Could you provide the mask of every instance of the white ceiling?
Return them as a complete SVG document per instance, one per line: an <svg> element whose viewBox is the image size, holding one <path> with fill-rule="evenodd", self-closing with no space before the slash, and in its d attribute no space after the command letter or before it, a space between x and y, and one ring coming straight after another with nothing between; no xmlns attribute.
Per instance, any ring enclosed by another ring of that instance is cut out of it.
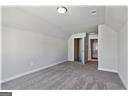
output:
<svg viewBox="0 0 128 96"><path fill-rule="evenodd" d="M37 6L35 7L4 7L2 11L3 15L3 25L8 26L17 27L22 26L22 28L30 29L34 31L46 30L49 32L50 30L55 31L57 32L58 30L64 32L66 33L64 34L70 34L74 32L93 32L97 31L97 25L104 23L105 19L105 8L102 6L66 6L68 10L66 13L67 14L61 14L57 13L57 8L58 6L43 6L37 7ZM93 16L91 12L94 10L96 10L96 14L94 15ZM50 28L49 27L50 25Z"/></svg>
<svg viewBox="0 0 128 96"><path fill-rule="evenodd" d="M66 14L59 14L57 11L57 7L59 6L53 6L51 7L32 7L24 8L25 11L28 11L33 14L36 15L52 24L61 28L64 30L71 32L78 31L82 31L86 30L86 28L94 27L95 26L99 24L104 23L104 18L105 16L104 11L104 7L92 6L66 6L68 10ZM91 11L92 11L95 10L97 11L97 14L96 15L92 15Z"/></svg>
<svg viewBox="0 0 128 96"><path fill-rule="evenodd" d="M125 24L127 23L127 7L125 6L113 6L115 7L111 6L107 6L106 8L105 6L105 24L106 24L110 27L117 32L121 32L120 31L124 25Z"/></svg>

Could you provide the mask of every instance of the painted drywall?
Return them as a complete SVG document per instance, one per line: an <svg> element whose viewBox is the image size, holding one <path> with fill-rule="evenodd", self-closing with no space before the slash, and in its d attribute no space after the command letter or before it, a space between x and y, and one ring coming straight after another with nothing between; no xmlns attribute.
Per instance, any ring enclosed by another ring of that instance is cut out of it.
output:
<svg viewBox="0 0 128 96"><path fill-rule="evenodd" d="M2 50L2 81L6 81L11 79L11 78L20 76L23 74L31 72L33 70L40 69L38 68L43 68L54 65L58 63L62 62L66 60L67 61L68 52L67 41L65 37L68 34L61 32L61 30L54 26L42 20L39 20L39 18L37 18L30 14L22 11L16 8L5 7L3 8L2 9Z"/></svg>
<svg viewBox="0 0 128 96"><path fill-rule="evenodd" d="M105 24L115 31L118 35L117 44L117 48L118 52L117 50L118 55L117 53L118 58L117 60L118 68L118 72L121 79L126 88L128 88L128 60L127 62L128 58L128 45L127 47L128 43L128 32L127 28L128 24L127 25L128 19L127 15L128 13L127 9L128 10L126 6L120 6L112 7L114 6L109 6L105 8Z"/></svg>
<svg viewBox="0 0 128 96"><path fill-rule="evenodd" d="M57 63L62 62L65 60L67 60L67 41L65 40L49 36L40 34L38 34L31 32L17 29L5 27L3 27L2 30L3 34L2 35L2 47L3 51L2 56L2 79L3 81L20 74L28 72L35 69L47 66L53 64Z"/></svg>
<svg viewBox="0 0 128 96"><path fill-rule="evenodd" d="M127 47L128 49L127 45L127 41L128 43L127 38L127 33L128 35L127 28L127 24L120 30L122 31L118 32L118 51L119 49L118 54L118 72L121 79L124 85L127 86L128 81L127 77L128 77L127 71L128 69L127 68L128 64L127 66L128 62L127 59L128 61L127 57L128 59L127 55L128 57L127 51L128 51Z"/></svg>
<svg viewBox="0 0 128 96"><path fill-rule="evenodd" d="M127 28L128 24L128 19L126 22L122 27L120 31L119 33L118 31L118 51L119 49L118 54L119 52L118 59L118 72L121 79L126 88L128 89L128 38L127 40L128 36L128 32ZM128 18L126 16L128 15L125 15L124 18L124 19Z"/></svg>
<svg viewBox="0 0 128 96"><path fill-rule="evenodd" d="M124 12L123 10L124 14L123 12L124 15L122 19L125 20L126 20L123 24L121 28L118 33L118 51L119 49L118 54L119 52L118 59L118 72L121 79L125 87L128 89L128 38L127 40L128 36L128 32L127 28L128 24L128 16L127 18L128 10L127 12L128 8L127 10L125 6Z"/></svg>
<svg viewBox="0 0 128 96"><path fill-rule="evenodd" d="M118 53L117 48L117 32L116 32L107 26L108 25L102 24L104 25L99 25L98 28L98 69L101 70L116 72L118 71L117 58L117 51Z"/></svg>
<svg viewBox="0 0 128 96"><path fill-rule="evenodd" d="M41 6L31 7L33 6L29 7L20 7L26 12L33 14L39 18L43 19L43 20L47 21L52 24L58 26L58 28L62 29L65 33L82 32L95 31L97 29L97 25L100 24L104 23L105 13L105 7L103 6L75 6L65 5L66 8L67 6L68 12L67 10L66 14L59 14L57 11L57 7L59 6ZM91 11L95 9L97 14L93 15L92 15Z"/></svg>
<svg viewBox="0 0 128 96"><path fill-rule="evenodd" d="M126 6L106 6L105 9L105 24L106 24L110 27L117 32L121 32L120 31L126 22L127 20L126 15L127 17Z"/></svg>
<svg viewBox="0 0 128 96"><path fill-rule="evenodd" d="M91 45L90 40L93 39L98 39L98 34L89 34L88 47L88 60L93 60L91 57Z"/></svg>
<svg viewBox="0 0 128 96"><path fill-rule="evenodd" d="M71 35L72 34L67 31L66 32L62 30L60 29L62 28L57 28L59 27L55 25L50 22L46 21L46 20L41 18L35 14L32 14L24 10L21 9L23 8L15 7L9 7L6 6L2 7L2 26L10 27L19 29L23 30L27 30L35 33L39 33L47 35L52 36L59 38L66 38L64 39L69 38L67 37Z"/></svg>
<svg viewBox="0 0 128 96"><path fill-rule="evenodd" d="M81 43L82 49L81 48L82 56L82 62L84 65L84 38L86 37L86 33L79 33L75 34L71 35L71 36L68 40L68 60L70 61L74 61L74 38L81 38L81 42L83 43Z"/></svg>

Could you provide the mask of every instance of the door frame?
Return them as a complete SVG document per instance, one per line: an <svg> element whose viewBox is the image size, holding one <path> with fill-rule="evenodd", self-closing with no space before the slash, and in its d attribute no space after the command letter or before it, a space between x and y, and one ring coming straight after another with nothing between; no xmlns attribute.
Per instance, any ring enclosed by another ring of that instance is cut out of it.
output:
<svg viewBox="0 0 128 96"><path fill-rule="evenodd" d="M80 41L79 43L80 39L81 38L74 38L74 61L79 61L79 52L80 48L79 50L80 43L79 45Z"/></svg>
<svg viewBox="0 0 128 96"><path fill-rule="evenodd" d="M97 44L98 43L98 39L90 39L90 41L91 47L90 45L91 48L91 59L99 59L97 58L99 57L95 58L92 56L93 54L92 55L93 46L92 48L94 40L97 40Z"/></svg>

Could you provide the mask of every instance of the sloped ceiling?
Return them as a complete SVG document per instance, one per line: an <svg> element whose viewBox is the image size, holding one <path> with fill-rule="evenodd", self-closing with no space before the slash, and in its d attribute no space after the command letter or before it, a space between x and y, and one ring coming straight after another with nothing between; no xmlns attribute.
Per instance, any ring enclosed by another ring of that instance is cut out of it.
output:
<svg viewBox="0 0 128 96"><path fill-rule="evenodd" d="M36 32L54 35L61 37L66 37L70 36L73 32L93 32L97 31L97 25L100 24L104 23L105 17L105 8L102 6L66 6L68 10L66 14L61 14L57 13L57 7L59 6L39 6L41 7L34 6L36 7L3 7L2 10L2 25L8 27L13 27L24 30L28 30L34 32ZM91 12L94 10L96 10L96 14L94 15L93 16Z"/></svg>
<svg viewBox="0 0 128 96"><path fill-rule="evenodd" d="M105 7L105 24L106 24L110 27L117 32L121 32L120 31L122 28L127 22L127 7L125 6L109 6Z"/></svg>

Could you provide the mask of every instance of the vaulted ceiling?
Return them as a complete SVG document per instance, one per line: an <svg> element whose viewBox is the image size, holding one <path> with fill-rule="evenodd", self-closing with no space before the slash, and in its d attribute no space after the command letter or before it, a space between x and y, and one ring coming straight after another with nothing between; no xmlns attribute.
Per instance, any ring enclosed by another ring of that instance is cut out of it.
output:
<svg viewBox="0 0 128 96"><path fill-rule="evenodd" d="M117 32L121 32L120 31L122 28L127 22L127 7L125 6L109 6L105 7L105 24L106 24L110 27Z"/></svg>
<svg viewBox="0 0 128 96"><path fill-rule="evenodd" d="M56 35L63 37L68 36L74 32L96 32L97 30L97 25L104 23L105 19L105 8L102 6L66 6L68 10L65 14L60 14L57 12L57 8L58 6L38 6L33 7L29 6L30 7L3 7L2 10L2 25L8 27L13 27L24 30L29 30L29 31L42 33ZM96 15L95 13L93 16L92 11L96 11Z"/></svg>

